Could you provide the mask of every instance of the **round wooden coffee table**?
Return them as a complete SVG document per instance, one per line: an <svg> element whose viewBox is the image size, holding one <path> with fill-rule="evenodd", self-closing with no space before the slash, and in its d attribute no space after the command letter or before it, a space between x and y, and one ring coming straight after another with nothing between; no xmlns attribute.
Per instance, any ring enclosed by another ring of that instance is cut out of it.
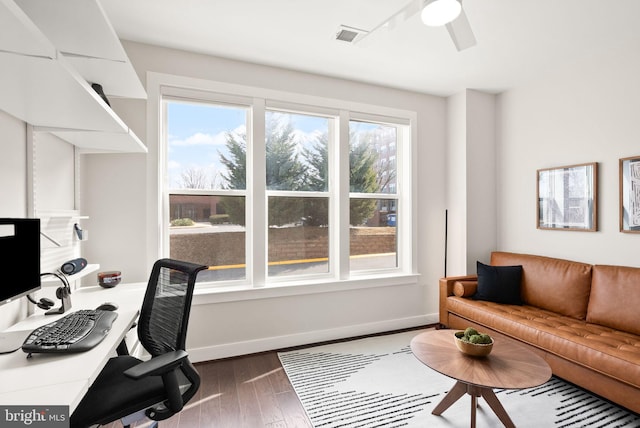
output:
<svg viewBox="0 0 640 428"><path fill-rule="evenodd" d="M434 370L458 381L431 413L439 416L466 393L471 396L471 428L476 426L477 397L483 397L489 406L506 427L516 427L494 393L492 388L511 389L520 389L538 386L548 381L552 373L547 363L540 357L523 346L509 339L495 338L491 354L486 357L470 357L459 351L454 342L454 330L433 330L416 335L411 342L411 350L418 360Z"/></svg>

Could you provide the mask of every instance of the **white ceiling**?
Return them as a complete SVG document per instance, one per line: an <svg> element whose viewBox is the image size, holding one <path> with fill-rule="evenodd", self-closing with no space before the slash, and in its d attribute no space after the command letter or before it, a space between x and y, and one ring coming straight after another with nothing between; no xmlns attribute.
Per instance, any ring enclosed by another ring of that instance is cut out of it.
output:
<svg viewBox="0 0 640 428"><path fill-rule="evenodd" d="M513 87L552 70L587 63L595 58L609 58L611 53L640 54L640 0L464 0L463 5L477 40L477 46L457 52L445 28L424 27L417 14L394 30L374 33L364 45L335 41L335 34L341 24L368 30L374 28L403 7L408 0L103 0L102 5L121 39L141 42L258 63L439 95L449 95L467 88L497 92Z"/></svg>

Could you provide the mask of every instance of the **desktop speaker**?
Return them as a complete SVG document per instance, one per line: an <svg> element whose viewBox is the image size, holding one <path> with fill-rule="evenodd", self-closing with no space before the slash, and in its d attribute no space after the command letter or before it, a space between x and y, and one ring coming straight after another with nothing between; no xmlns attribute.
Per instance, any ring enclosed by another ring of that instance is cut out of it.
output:
<svg viewBox="0 0 640 428"><path fill-rule="evenodd" d="M62 264L60 270L66 275L71 275L75 274L79 272L87 266L87 260L83 258L75 258L77 259L70 260Z"/></svg>

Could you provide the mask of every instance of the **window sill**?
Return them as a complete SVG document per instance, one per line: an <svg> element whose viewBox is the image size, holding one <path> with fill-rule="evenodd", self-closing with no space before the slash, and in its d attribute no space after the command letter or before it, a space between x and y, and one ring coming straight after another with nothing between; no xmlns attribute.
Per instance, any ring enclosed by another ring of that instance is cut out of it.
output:
<svg viewBox="0 0 640 428"><path fill-rule="evenodd" d="M352 278L347 280L328 282L309 282L302 281L272 284L262 287L252 287L248 286L196 288L193 300L193 305L201 305L272 298L335 292L384 287L407 285L417 285L419 274L408 274L396 275L380 275Z"/></svg>

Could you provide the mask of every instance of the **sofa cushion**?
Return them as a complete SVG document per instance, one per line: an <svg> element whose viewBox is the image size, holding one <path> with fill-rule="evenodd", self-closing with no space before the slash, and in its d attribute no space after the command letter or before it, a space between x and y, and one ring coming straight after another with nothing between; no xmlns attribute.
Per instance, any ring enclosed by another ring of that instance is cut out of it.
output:
<svg viewBox="0 0 640 428"><path fill-rule="evenodd" d="M640 268L600 265L596 265L593 269L593 276L591 292L588 308L587 321L620 330L640 335L640 325L638 312L640 307Z"/></svg>
<svg viewBox="0 0 640 428"><path fill-rule="evenodd" d="M587 311L591 281L592 266L588 264L566 260L534 255L521 254L504 252L493 252L491 256L491 265L501 266L510 265L522 265L523 269L521 289L521 295L524 303L578 319L585 319Z"/></svg>
<svg viewBox="0 0 640 428"><path fill-rule="evenodd" d="M472 298L476 300L482 300L506 304L514 304L518 305L522 304L520 293L522 273L522 266L494 266L486 265L478 261L477 264L477 289Z"/></svg>

